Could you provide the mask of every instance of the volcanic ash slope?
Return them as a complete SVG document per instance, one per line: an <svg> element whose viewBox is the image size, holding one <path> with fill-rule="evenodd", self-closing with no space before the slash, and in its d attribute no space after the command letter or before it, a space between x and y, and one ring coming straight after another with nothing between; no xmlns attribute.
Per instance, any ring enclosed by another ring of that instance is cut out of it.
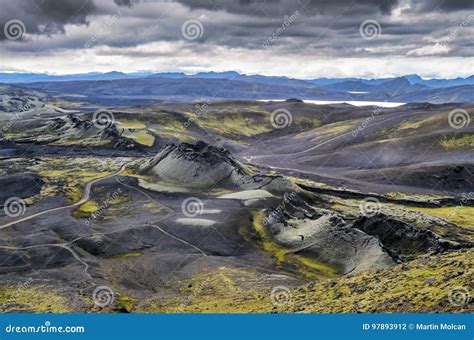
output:
<svg viewBox="0 0 474 340"><path fill-rule="evenodd" d="M233 157L228 150L199 141L194 144L186 143L166 145L158 154L140 167L140 173L154 176L165 182L173 183L186 188L204 190L219 187L225 187L235 189L252 190L259 189L266 190L276 193L282 193L291 190L297 190L296 186L290 181L280 176L272 177L256 175L251 175L251 171Z"/></svg>

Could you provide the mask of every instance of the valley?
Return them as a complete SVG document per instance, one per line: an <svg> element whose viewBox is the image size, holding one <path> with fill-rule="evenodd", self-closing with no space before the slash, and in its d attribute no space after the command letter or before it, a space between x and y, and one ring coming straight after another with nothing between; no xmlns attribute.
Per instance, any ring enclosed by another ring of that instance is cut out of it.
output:
<svg viewBox="0 0 474 340"><path fill-rule="evenodd" d="M54 93L3 84L0 120L0 203L0 309L4 312L182 313L187 312L287 313L430 312L472 312L472 298L452 302L472 286L474 227L474 151L472 123L453 127L452 112L474 115L474 105L465 103L410 103L394 107L358 106L342 103L318 105L295 99L277 101L237 100L195 100L191 102L140 103L101 106L96 99L72 100L71 96L50 97Z"/></svg>

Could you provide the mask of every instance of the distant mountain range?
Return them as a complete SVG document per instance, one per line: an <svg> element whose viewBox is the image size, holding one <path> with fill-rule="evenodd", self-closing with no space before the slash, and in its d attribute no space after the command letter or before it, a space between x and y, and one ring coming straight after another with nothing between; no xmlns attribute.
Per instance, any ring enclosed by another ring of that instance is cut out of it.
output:
<svg viewBox="0 0 474 340"><path fill-rule="evenodd" d="M365 101L414 102L446 103L451 102L474 102L474 76L451 79L424 79L417 75L408 75L400 77L375 79L349 78L324 78L305 80L282 77L255 75L247 75L230 71L228 72L203 72L191 75L177 72L159 73L150 73L146 72L134 73L111 72L107 73L93 73L70 75L55 75L24 73L0 73L0 83L7 83L39 90L51 95L66 98L79 96L93 103L124 105L168 101L188 101L198 99L278 99L297 98L311 100Z"/></svg>

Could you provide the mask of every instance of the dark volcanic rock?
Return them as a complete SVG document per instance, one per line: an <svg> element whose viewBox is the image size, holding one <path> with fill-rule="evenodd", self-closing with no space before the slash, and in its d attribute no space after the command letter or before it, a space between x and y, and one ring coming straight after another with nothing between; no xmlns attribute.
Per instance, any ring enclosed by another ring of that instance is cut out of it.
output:
<svg viewBox="0 0 474 340"><path fill-rule="evenodd" d="M219 184L232 184L245 175L243 167L238 161L234 159L228 151L224 149L210 145L200 141L194 144L186 143L181 143L180 145L168 144L153 158L143 165L140 170L142 172L158 176L166 181L174 182L190 188L208 188Z"/></svg>
<svg viewBox="0 0 474 340"><path fill-rule="evenodd" d="M113 123L112 125L104 129L103 133L112 139L113 147L117 149L139 149L139 145L134 141L131 139L122 136L122 134L118 132L117 128Z"/></svg>
<svg viewBox="0 0 474 340"><path fill-rule="evenodd" d="M101 139L105 137L109 140L113 148L123 150L141 150L141 146L132 139L123 136L123 129L119 132L116 125L113 123L103 128L97 128L91 120L83 119L74 114L69 114L65 117L60 117L52 120L50 127L55 130L56 138L67 138L80 139L84 137L84 136L96 134Z"/></svg>
<svg viewBox="0 0 474 340"><path fill-rule="evenodd" d="M440 236L429 230L419 229L409 224L386 216L382 214L377 215L372 217L361 216L354 223L352 227L361 230L370 235L376 236L391 255L395 257L408 258L424 253L436 253L445 251L449 249L462 247L458 243L442 239Z"/></svg>
<svg viewBox="0 0 474 340"><path fill-rule="evenodd" d="M217 165L223 162L229 163L238 170L242 172L242 169L238 163L231 155L229 151L223 148L210 145L202 141L199 141L194 144L188 143L182 143L176 147L176 154L178 158L182 158L190 161L194 161L204 163L211 165Z"/></svg>
<svg viewBox="0 0 474 340"><path fill-rule="evenodd" d="M0 204L4 204L2 203L9 198L13 197L26 198L33 196L39 193L44 183L42 179L38 176L33 174L23 173L25 174L18 174L0 177Z"/></svg>
<svg viewBox="0 0 474 340"><path fill-rule="evenodd" d="M285 197L281 204L274 209L267 210L264 224L269 230L275 242L293 252L297 252L321 262L325 263L336 269L341 274L353 274L369 270L379 270L390 266L395 263L376 238L360 230L354 229L347 225L343 218L328 210L313 207L307 197L299 193L291 193Z"/></svg>
<svg viewBox="0 0 474 340"><path fill-rule="evenodd" d="M273 194L279 195L301 190L289 180L281 176L269 176L253 173L231 155L228 150L199 141L194 144L189 143L171 144L165 145L156 156L140 166L139 173L158 177L158 181L163 181L181 187L192 189L209 189L215 187L224 187L231 189L254 190L258 189L265 190Z"/></svg>

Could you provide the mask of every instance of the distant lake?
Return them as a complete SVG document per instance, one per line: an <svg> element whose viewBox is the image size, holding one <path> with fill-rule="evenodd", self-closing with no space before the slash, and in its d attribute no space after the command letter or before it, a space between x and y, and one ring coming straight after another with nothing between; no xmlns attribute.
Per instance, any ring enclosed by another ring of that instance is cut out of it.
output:
<svg viewBox="0 0 474 340"><path fill-rule="evenodd" d="M309 103L318 105L337 104L345 103L348 104L355 106L375 106L391 108L392 107L397 107L405 104L407 103L397 102L390 102L368 101L332 101L312 100L302 100L306 103ZM284 101L286 100L279 99L275 99L273 100L260 100L258 101L263 101L265 102L270 101L274 101L279 102Z"/></svg>

